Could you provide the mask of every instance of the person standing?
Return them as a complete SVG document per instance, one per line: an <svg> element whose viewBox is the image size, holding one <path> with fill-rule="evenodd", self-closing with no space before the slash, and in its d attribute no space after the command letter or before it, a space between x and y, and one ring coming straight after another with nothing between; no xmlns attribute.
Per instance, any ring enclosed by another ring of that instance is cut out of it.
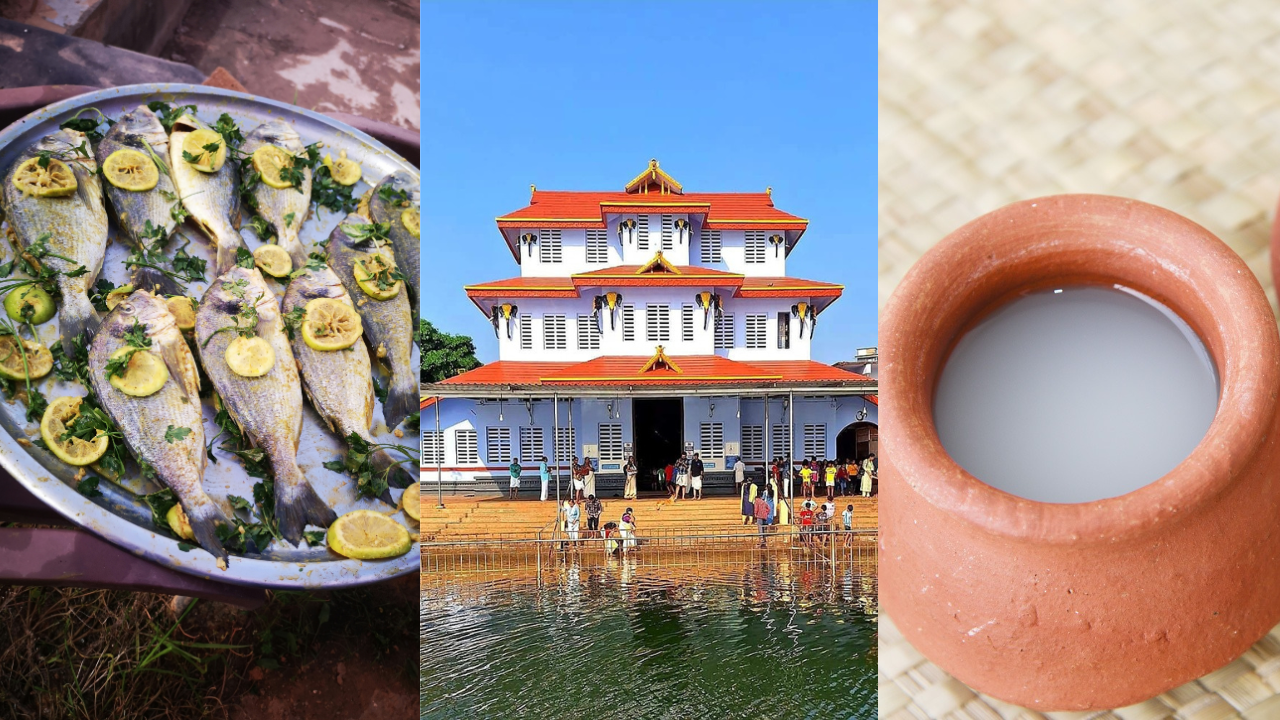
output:
<svg viewBox="0 0 1280 720"><path fill-rule="evenodd" d="M520 482L521 468L519 458L514 458L509 468L509 474L510 478L509 487L509 499L513 500L517 499Z"/></svg>
<svg viewBox="0 0 1280 720"><path fill-rule="evenodd" d="M595 486L595 476L594 465L590 457L584 457L583 467L584 471L584 493L587 495L595 495L596 491Z"/></svg>
<svg viewBox="0 0 1280 720"><path fill-rule="evenodd" d="M769 508L769 515L767 524L773 526L776 522L776 516L777 512L776 503L776 493L766 487L764 492L764 496Z"/></svg>
<svg viewBox="0 0 1280 720"><path fill-rule="evenodd" d="M541 487L540 501L544 502L548 500L549 487L551 476L548 464L548 458L545 456L541 456L539 466L539 472Z"/></svg>
<svg viewBox="0 0 1280 720"><path fill-rule="evenodd" d="M805 462L801 467L800 474L802 480L803 494L804 498L811 498L813 494L812 479L813 481L813 469L809 463Z"/></svg>
<svg viewBox="0 0 1280 720"><path fill-rule="evenodd" d="M683 454L676 461L675 466L677 493L676 500L682 499L686 496L688 485L688 479L687 462Z"/></svg>
<svg viewBox="0 0 1280 720"><path fill-rule="evenodd" d="M578 462L578 458L574 456L571 466L571 472L573 491L573 496L576 502L583 500L583 493L585 485L585 481L582 473L582 469Z"/></svg>
<svg viewBox="0 0 1280 720"><path fill-rule="evenodd" d="M626 480L624 488L624 499L635 499L637 496L637 480L638 468L634 456L629 456L624 469Z"/></svg>
<svg viewBox="0 0 1280 720"><path fill-rule="evenodd" d="M668 463L665 468L664 472L667 491L671 500L676 500L677 487L674 482L675 478L675 467L674 463Z"/></svg>
<svg viewBox="0 0 1280 720"><path fill-rule="evenodd" d="M635 547L636 543L635 531L636 527L635 516L632 508L628 507L622 515L619 527L623 540L623 552L627 552L631 548Z"/></svg>
<svg viewBox="0 0 1280 720"><path fill-rule="evenodd" d="M834 501L837 472L834 461L826 461L824 471L824 477L828 500Z"/></svg>
<svg viewBox="0 0 1280 720"><path fill-rule="evenodd" d="M570 541L576 546L579 538L580 521L581 511L574 498L570 497L568 500L568 507L565 511L565 524L566 532Z"/></svg>
<svg viewBox="0 0 1280 720"><path fill-rule="evenodd" d="M770 514L769 507L764 495L756 496L753 502L753 516L757 524L761 547L765 547L765 528Z"/></svg>
<svg viewBox="0 0 1280 720"><path fill-rule="evenodd" d="M735 487L740 489L745 480L745 475L746 467L741 456L737 457L733 466L733 469L735 481Z"/></svg>
<svg viewBox="0 0 1280 720"><path fill-rule="evenodd" d="M690 486L692 490L694 499L702 500L702 485L704 469L704 465L698 453L695 453L690 463Z"/></svg>
<svg viewBox="0 0 1280 720"><path fill-rule="evenodd" d="M599 526L599 521L603 511L602 503L598 500L594 494L589 494L585 506L587 517L587 537L592 538L598 536Z"/></svg>
<svg viewBox="0 0 1280 720"><path fill-rule="evenodd" d="M862 463L862 472L860 484L860 493L862 497L870 497L871 493L874 473L875 469L874 462L875 454L871 453Z"/></svg>
<svg viewBox="0 0 1280 720"><path fill-rule="evenodd" d="M745 482L740 490L741 506L741 511L743 518L742 524L745 526L750 524L754 519L754 502L757 491L757 486L752 482Z"/></svg>
<svg viewBox="0 0 1280 720"><path fill-rule="evenodd" d="M847 486L849 478L846 468L845 460L841 459L836 462L836 477L837 493L841 496L847 495Z"/></svg>
<svg viewBox="0 0 1280 720"><path fill-rule="evenodd" d="M852 540L853 520L853 504L848 504L846 508L842 513L842 521L846 544L851 544Z"/></svg>

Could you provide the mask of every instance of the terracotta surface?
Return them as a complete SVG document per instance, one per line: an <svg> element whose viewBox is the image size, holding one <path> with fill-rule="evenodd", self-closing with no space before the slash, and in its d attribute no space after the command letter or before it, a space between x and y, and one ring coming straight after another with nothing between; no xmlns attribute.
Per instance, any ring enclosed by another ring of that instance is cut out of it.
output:
<svg viewBox="0 0 1280 720"><path fill-rule="evenodd" d="M1276 389L1280 382L1280 340L1265 294L1238 256L1205 229L1173 213L1136 201L1093 195L1066 195L1021 202L984 216L955 231L921 258L899 285L881 316L881 390L889 400L882 408L881 601L911 644L960 681L1003 700L1042 710L1102 709L1141 701L1230 662L1280 620L1279 486L1273 480L1278 457ZM938 373L958 336L977 317L1021 291L1054 285L1116 282L1138 290L1174 309L1199 334L1217 364L1222 386L1218 413L1197 450L1167 476L1130 494L1093 503L1058 505L1032 502L994 490L958 467L941 448L932 420L932 394Z"/></svg>

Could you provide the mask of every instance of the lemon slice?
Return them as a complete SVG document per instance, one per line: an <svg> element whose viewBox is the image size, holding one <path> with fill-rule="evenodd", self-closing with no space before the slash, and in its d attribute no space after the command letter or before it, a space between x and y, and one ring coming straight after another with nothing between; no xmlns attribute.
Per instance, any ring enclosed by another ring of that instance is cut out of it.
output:
<svg viewBox="0 0 1280 720"><path fill-rule="evenodd" d="M110 291L103 301L109 310L113 310L116 306L130 295L135 290L131 284L126 284Z"/></svg>
<svg viewBox="0 0 1280 720"><path fill-rule="evenodd" d="M89 465L102 457L108 449L109 439L104 431L98 430L93 442L72 437L62 441L61 436L78 415L83 398L72 396L65 396L53 399L43 414L40 425L41 436L49 450L62 461L75 466Z"/></svg>
<svg viewBox="0 0 1280 720"><path fill-rule="evenodd" d="M337 300L329 298L316 298L306 303L301 335L308 346L319 351L341 350L350 347L359 339L362 333L362 322L356 311L348 305Z"/></svg>
<svg viewBox="0 0 1280 720"><path fill-rule="evenodd" d="M0 376L17 380L36 379L46 375L52 370L53 362L52 354L46 346L37 342L23 339L22 343L25 354L25 368L23 356L13 335L0 336Z"/></svg>
<svg viewBox="0 0 1280 720"><path fill-rule="evenodd" d="M24 309L30 307L30 322L37 325L48 321L55 314L56 308L52 297L39 286L31 285L20 287L10 292L3 301L6 313L10 319L20 322L24 322L28 320L23 315Z"/></svg>
<svg viewBox="0 0 1280 720"><path fill-rule="evenodd" d="M402 496L401 501L405 514L416 521L420 521L420 483L415 482L406 488Z"/></svg>
<svg viewBox="0 0 1280 720"><path fill-rule="evenodd" d="M227 151L226 143L223 137L216 131L205 129L198 129L191 132L184 138L183 145L184 158L194 169L206 173L214 173L220 170L225 162ZM205 148L217 144L217 150L211 151ZM189 161L188 156L196 158L195 162Z"/></svg>
<svg viewBox="0 0 1280 720"><path fill-rule="evenodd" d="M169 371L161 358L151 352L130 347L121 347L111 354L110 359L115 359L135 350L129 359L124 376L113 376L109 378L110 384L125 394L136 397L144 397L154 394L162 388L169 378Z"/></svg>
<svg viewBox="0 0 1280 720"><path fill-rule="evenodd" d="M420 211L414 207L403 211L400 217L402 223L411 235L416 238L420 238Z"/></svg>
<svg viewBox="0 0 1280 720"><path fill-rule="evenodd" d="M190 330L194 328L195 322L195 299L184 296L173 296L166 299L166 305L170 313L174 316L176 327L181 330Z"/></svg>
<svg viewBox="0 0 1280 720"><path fill-rule="evenodd" d="M412 544L407 529L401 524L377 511L369 510L355 510L340 517L328 528L327 541L331 550L346 557L363 560L395 557L407 553Z"/></svg>
<svg viewBox="0 0 1280 720"><path fill-rule="evenodd" d="M348 159L345 150L340 153L339 158L335 160L327 155L323 160L323 164L329 168L331 177L339 184L345 186L352 186L362 179L362 169L358 162Z"/></svg>
<svg viewBox="0 0 1280 720"><path fill-rule="evenodd" d="M116 151L107 157L102 167L103 176L115 187L133 192L144 192L155 188L159 180L159 171L152 159L139 151L125 148Z"/></svg>
<svg viewBox="0 0 1280 720"><path fill-rule="evenodd" d="M175 503L166 514L166 520L171 530L182 539L187 540L192 540L195 536L187 517L180 504Z"/></svg>
<svg viewBox="0 0 1280 720"><path fill-rule="evenodd" d="M268 275L278 278L288 275L292 270L292 260L289 254L281 246L273 244L265 244L253 252L255 265Z"/></svg>
<svg viewBox="0 0 1280 720"><path fill-rule="evenodd" d="M281 179L281 170L293 166L293 157L277 146L267 145L256 149L252 155L252 163L254 168L261 176L263 181L272 188L283 189L292 187L294 183Z"/></svg>
<svg viewBox="0 0 1280 720"><path fill-rule="evenodd" d="M265 339L258 337L248 337L238 336L229 343L225 353L225 360L232 371L243 377L259 377L269 372L274 365L276 359L274 350Z"/></svg>
<svg viewBox="0 0 1280 720"><path fill-rule="evenodd" d="M51 198L69 196L77 190L78 183L72 170L67 164L60 160L49 158L46 167L40 167L40 158L31 158L22 162L14 172L11 182L23 193L37 197Z"/></svg>
<svg viewBox="0 0 1280 720"><path fill-rule="evenodd" d="M381 254L371 254L364 259L357 260L353 268L353 274L362 291L377 300L387 300L396 296L402 283L398 279L385 288L379 286L380 275L382 282L386 282L387 276L382 274L395 269L394 264L388 263L386 258Z"/></svg>

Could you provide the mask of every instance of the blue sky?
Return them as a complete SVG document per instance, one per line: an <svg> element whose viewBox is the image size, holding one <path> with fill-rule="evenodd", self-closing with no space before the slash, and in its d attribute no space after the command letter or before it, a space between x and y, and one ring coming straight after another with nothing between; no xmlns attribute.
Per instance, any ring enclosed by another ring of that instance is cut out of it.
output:
<svg viewBox="0 0 1280 720"><path fill-rule="evenodd" d="M520 271L496 228L494 218L527 205L530 183L544 189L618 190L654 157L689 191L760 191L771 185L777 207L810 220L810 227L788 259L789 275L845 284L845 294L819 317L813 359L830 362L851 358L856 347L876 344L876 7L874 2L497 2L428 2L422 7L423 316L445 331L473 336L482 362L497 360L497 347L489 322L464 295L462 285L514 276Z"/></svg>

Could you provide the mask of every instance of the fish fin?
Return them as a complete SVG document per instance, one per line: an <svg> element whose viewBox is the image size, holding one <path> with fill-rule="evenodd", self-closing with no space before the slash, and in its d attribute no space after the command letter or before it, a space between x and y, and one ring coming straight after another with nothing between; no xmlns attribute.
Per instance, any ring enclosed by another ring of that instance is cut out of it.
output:
<svg viewBox="0 0 1280 720"><path fill-rule="evenodd" d="M175 279L158 269L147 267L134 266L131 270L130 281L135 289L146 289L159 296L178 295L185 295L185 287Z"/></svg>
<svg viewBox="0 0 1280 720"><path fill-rule="evenodd" d="M70 357L74 354L73 340L83 335L91 340L97 333L101 320L96 311L85 297L79 301L73 301L65 302L60 312L60 322L63 350Z"/></svg>
<svg viewBox="0 0 1280 720"><path fill-rule="evenodd" d="M305 248L296 234L291 233L288 237L283 237L279 238L279 243L288 253L292 260L294 269L300 269L304 267L308 259L308 254Z"/></svg>
<svg viewBox="0 0 1280 720"><path fill-rule="evenodd" d="M184 339L173 342L159 342L161 356L171 376L179 380L180 386L184 391L188 399L198 403L200 385L199 376L194 358Z"/></svg>
<svg viewBox="0 0 1280 720"><path fill-rule="evenodd" d="M235 266L237 249L247 247L238 232L218 233L216 240L216 275L220 276Z"/></svg>
<svg viewBox="0 0 1280 720"><path fill-rule="evenodd" d="M388 428L395 428L412 412L416 410L419 402L419 389L416 381L399 385L393 384L388 393L387 399L383 406L384 420Z"/></svg>
<svg viewBox="0 0 1280 720"><path fill-rule="evenodd" d="M294 463L293 470L296 475L292 482L276 482L275 514L281 534L287 541L296 546L301 541L303 528L309 524L327 529L337 518L336 513L324 503Z"/></svg>
<svg viewBox="0 0 1280 720"><path fill-rule="evenodd" d="M402 463L397 461L385 450L377 450L370 457L371 464L378 473L387 473L386 477L389 485L398 488L404 488L416 481L416 477L406 469Z"/></svg>
<svg viewBox="0 0 1280 720"><path fill-rule="evenodd" d="M198 545L216 557L226 560L227 554L217 534L217 524L228 525L228 520L220 508L214 503L210 501L193 510L183 508Z"/></svg>

